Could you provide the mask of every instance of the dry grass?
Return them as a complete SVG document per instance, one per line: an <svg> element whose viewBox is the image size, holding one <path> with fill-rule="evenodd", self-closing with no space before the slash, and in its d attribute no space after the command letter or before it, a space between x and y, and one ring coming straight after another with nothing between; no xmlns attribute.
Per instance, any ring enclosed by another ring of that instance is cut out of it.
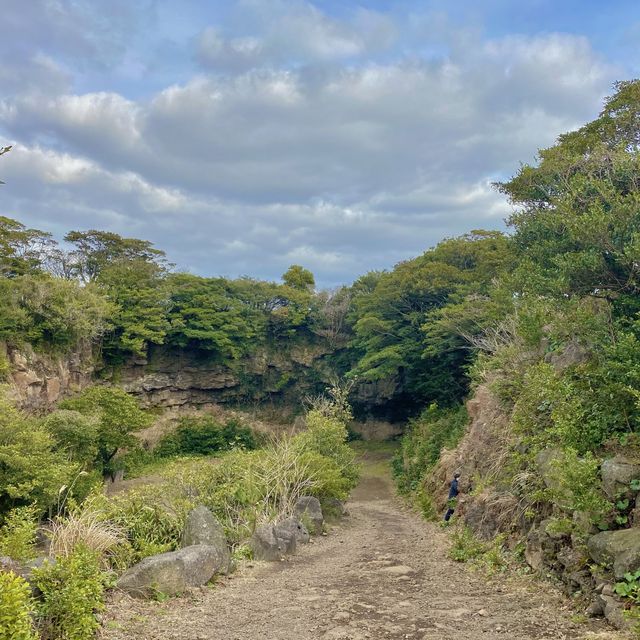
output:
<svg viewBox="0 0 640 640"><path fill-rule="evenodd" d="M47 529L47 535L50 540L50 555L54 557L58 556L69 557L80 544L104 557L117 546L125 541L124 532L115 524L105 520L98 510L89 507L80 511L51 521Z"/></svg>

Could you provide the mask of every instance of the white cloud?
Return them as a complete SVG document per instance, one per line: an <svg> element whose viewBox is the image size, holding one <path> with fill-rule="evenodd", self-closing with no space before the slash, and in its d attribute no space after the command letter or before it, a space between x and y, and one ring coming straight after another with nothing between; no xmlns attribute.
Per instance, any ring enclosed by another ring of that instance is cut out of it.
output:
<svg viewBox="0 0 640 640"><path fill-rule="evenodd" d="M137 100L112 91L75 94L61 85L44 97L27 90L0 98L0 129L20 145L1 160L6 213L60 234L71 228L103 227L155 241L179 266L210 274L278 277L292 261L308 265L326 285L348 280L369 269L388 267L447 237L479 227L499 227L509 208L489 184L512 173L560 133L594 116L617 71L597 57L585 38L558 34L482 41L472 36L458 39L449 56L354 60L390 45L398 35L388 16L362 11L340 21L305 3L274 3L270 15L260 13L266 6L255 1L243 4L263 30L238 37L210 27L199 42L201 58L226 74L198 75ZM331 64L288 64L300 61Z"/></svg>

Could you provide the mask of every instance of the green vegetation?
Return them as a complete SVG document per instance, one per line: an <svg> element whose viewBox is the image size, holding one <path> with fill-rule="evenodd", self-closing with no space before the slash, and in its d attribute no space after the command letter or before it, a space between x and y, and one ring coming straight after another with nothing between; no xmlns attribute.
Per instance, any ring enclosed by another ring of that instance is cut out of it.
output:
<svg viewBox="0 0 640 640"><path fill-rule="evenodd" d="M55 563L47 563L42 567L34 570L35 584L42 594L37 604L38 625L43 638L54 640L90 640L99 626L95 614L104 608L103 597L104 590L109 581L109 575L102 571L97 555L89 550L78 548L73 554L67 557L58 556Z"/></svg>
<svg viewBox="0 0 640 640"><path fill-rule="evenodd" d="M159 457L164 457L198 455L211 455L217 452L239 449L248 450L255 449L258 444L256 434L249 428L236 419L229 419L223 424L211 416L187 417L181 419L177 429L163 438L153 452Z"/></svg>
<svg viewBox="0 0 640 640"><path fill-rule="evenodd" d="M88 638L94 633L109 569L119 571L149 555L176 548L187 512L196 504L205 504L220 518L239 557L246 554L245 542L257 523L288 513L299 495L344 499L358 478L352 449L347 445L350 389L373 389L355 412L411 420L393 464L398 487L430 518L437 509L426 482L445 451L457 446L469 420L461 403L474 384L488 384L499 402L505 426L499 443L500 453L484 477L474 477L474 496L492 486L517 503L517 516L539 526L540 514L552 517L545 533L563 535L627 526L634 499L624 493L610 501L602 493L599 479L601 459L619 451L638 455L640 431L640 81L619 83L598 118L541 151L536 165L523 165L514 178L496 186L514 204L510 235L480 229L444 242L386 272L371 272L336 292L316 292L313 274L300 265L290 266L279 283L248 279L206 278L173 271L165 256L149 242L100 231L71 231L65 238L72 248L66 253L45 233L0 216L0 299L0 340L11 346L29 343L38 351L60 353L90 347L116 381L119 364L150 356L159 349L216 365L239 378L247 402L300 394L298 376L305 375L306 393L324 387L331 376L346 376L351 386L333 390L332 398L312 401L304 432L265 443L238 421L219 422L210 417L184 418L153 454L142 453L135 435L152 421L135 400L114 386L97 385L67 399L47 416L30 416L0 397L0 521L3 551L21 559L31 554L35 521L47 517L58 561L37 573L43 598L33 606L19 579L5 576L0 598L0 621L18 637L29 638L31 606L46 638ZM95 484L135 459L167 459L158 473L162 482L107 499ZM496 571L504 566L502 538L489 545L477 541L466 529L454 529L451 555L457 560L478 560ZM617 592L636 600L638 576L631 573ZM252 367L267 352L282 360L258 375ZM0 377L7 378L9 364L0 358ZM552 452L545 466L539 457Z"/></svg>
<svg viewBox="0 0 640 640"><path fill-rule="evenodd" d="M34 605L31 595L31 590L27 582L21 577L11 572L0 572L0 637L12 640L36 640L32 619Z"/></svg>

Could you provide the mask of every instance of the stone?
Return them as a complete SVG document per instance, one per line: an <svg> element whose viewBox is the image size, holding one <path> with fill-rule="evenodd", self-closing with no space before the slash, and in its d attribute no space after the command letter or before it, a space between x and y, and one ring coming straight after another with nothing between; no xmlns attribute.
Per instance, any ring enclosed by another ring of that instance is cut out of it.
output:
<svg viewBox="0 0 640 640"><path fill-rule="evenodd" d="M620 455L618 455L613 458L604 461L601 466L602 488L609 499L616 499L620 493L630 495L636 492L632 492L629 485L632 480L640 480L640 464L636 461L630 459Z"/></svg>
<svg viewBox="0 0 640 640"><path fill-rule="evenodd" d="M599 597L596 597L590 604L587 608L585 612L587 616L592 617L602 617L604 614L604 607Z"/></svg>
<svg viewBox="0 0 640 640"><path fill-rule="evenodd" d="M189 588L205 585L215 574L228 570L228 557L220 551L217 547L209 545L192 545L176 551L160 554L146 558L126 571L117 582L116 586L132 596L142 598L151 598L159 594L170 595L179 595Z"/></svg>
<svg viewBox="0 0 640 640"><path fill-rule="evenodd" d="M612 531L605 531L588 538L587 547L590 557L598 563L608 565L612 565L615 577L621 579L626 572L633 572L640 567L640 529L634 528Z"/></svg>
<svg viewBox="0 0 640 640"><path fill-rule="evenodd" d="M590 358L590 352L576 341L572 340L560 351L547 354L545 360L551 364L556 371L560 372L570 367L584 363Z"/></svg>
<svg viewBox="0 0 640 640"><path fill-rule="evenodd" d="M294 515L307 525L310 533L316 535L321 533L324 521L323 513L320 502L317 498L309 496L303 496L298 499L294 507Z"/></svg>
<svg viewBox="0 0 640 640"><path fill-rule="evenodd" d="M327 521L336 522L340 521L343 517L347 517L349 513L344 504L336 498L327 498L322 501L321 505L323 516Z"/></svg>
<svg viewBox="0 0 640 640"><path fill-rule="evenodd" d="M624 630L631 631L633 627L632 621L626 617L623 604L616 597L604 595L600 595L596 597L600 604L604 616L611 625L620 630Z"/></svg>
<svg viewBox="0 0 640 640"><path fill-rule="evenodd" d="M253 551L254 556L257 560L274 561L279 561L286 555L294 553L297 547L296 536L293 532L275 525L269 524L257 528L250 540L249 544Z"/></svg>
<svg viewBox="0 0 640 640"><path fill-rule="evenodd" d="M194 545L210 545L226 549L228 549L227 542L223 527L214 515L207 507L200 505L191 511L188 515L184 527L181 547L186 547Z"/></svg>
<svg viewBox="0 0 640 640"><path fill-rule="evenodd" d="M541 450L537 455L535 461L539 471L545 484L548 489L556 490L561 489L560 485L557 479L557 475L556 470L558 465L561 464L563 457L562 451L554 448Z"/></svg>
<svg viewBox="0 0 640 640"><path fill-rule="evenodd" d="M385 567L381 568L379 571L392 575L399 576L408 576L415 573L414 569L408 566L404 565L393 565L395 566Z"/></svg>
<svg viewBox="0 0 640 640"><path fill-rule="evenodd" d="M293 534L295 537L297 544L307 544L310 540L310 535L303 523L296 518L292 516L281 521L276 524L276 535L283 531Z"/></svg>

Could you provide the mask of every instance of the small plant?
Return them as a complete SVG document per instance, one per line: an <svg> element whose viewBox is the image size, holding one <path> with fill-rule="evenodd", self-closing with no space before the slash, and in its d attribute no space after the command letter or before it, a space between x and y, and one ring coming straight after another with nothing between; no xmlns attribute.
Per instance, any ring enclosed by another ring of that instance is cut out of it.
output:
<svg viewBox="0 0 640 640"><path fill-rule="evenodd" d="M635 571L637 572L624 574L623 581L617 582L614 587L614 590L616 594L631 601L636 604L640 603L640 570Z"/></svg>
<svg viewBox="0 0 640 640"><path fill-rule="evenodd" d="M485 552L486 548L484 544L475 537L471 530L467 527L463 527L452 534L452 545L449 550L449 557L458 562L467 562L479 558Z"/></svg>
<svg viewBox="0 0 640 640"><path fill-rule="evenodd" d="M19 561L28 560L36 556L34 548L37 530L37 519L38 509L34 504L30 506L15 508L9 512L0 531L0 555L8 556L14 560Z"/></svg>
<svg viewBox="0 0 640 640"><path fill-rule="evenodd" d="M34 632L31 615L33 611L33 602L31 596L31 591L27 582L21 577L11 572L0 572L0 638L11 640L37 640Z"/></svg>
<svg viewBox="0 0 640 640"><path fill-rule="evenodd" d="M57 557L55 563L47 563L42 567L34 570L34 581L41 594L41 600L37 605L37 616L42 636L48 640L92 640L99 625L95 615L104 609L103 595L105 588L110 581L109 575L101 571L99 557L96 553L80 546L69 557Z"/></svg>

